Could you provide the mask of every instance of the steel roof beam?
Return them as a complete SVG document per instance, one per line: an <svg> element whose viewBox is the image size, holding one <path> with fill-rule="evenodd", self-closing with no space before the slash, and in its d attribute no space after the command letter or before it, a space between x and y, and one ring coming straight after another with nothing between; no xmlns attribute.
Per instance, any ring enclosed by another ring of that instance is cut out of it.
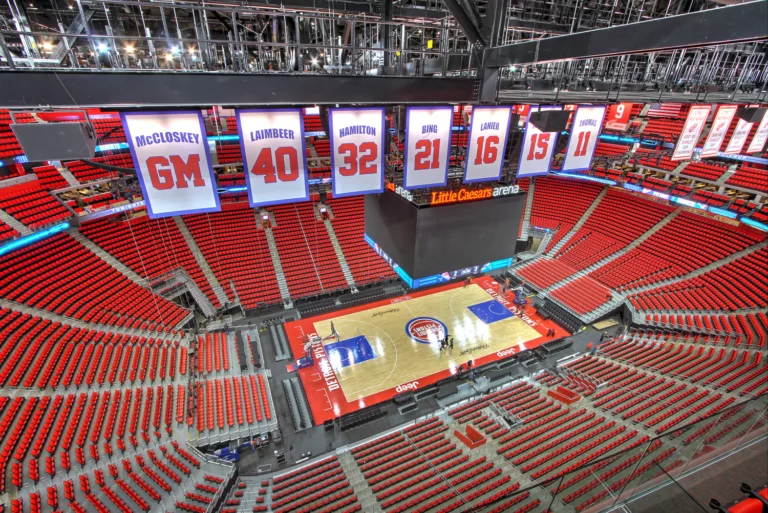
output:
<svg viewBox="0 0 768 513"><path fill-rule="evenodd" d="M753 2L601 29L588 31L492 48L486 50L483 63L487 67L501 67L522 64L528 64L636 53L646 53L658 51L716 45L720 44L768 39L768 0L761 0Z"/></svg>

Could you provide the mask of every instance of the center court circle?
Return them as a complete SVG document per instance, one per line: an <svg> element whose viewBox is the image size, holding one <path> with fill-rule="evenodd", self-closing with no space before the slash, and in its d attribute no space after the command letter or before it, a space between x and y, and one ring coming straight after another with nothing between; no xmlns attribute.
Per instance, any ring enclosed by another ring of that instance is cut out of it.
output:
<svg viewBox="0 0 768 513"><path fill-rule="evenodd" d="M412 339L417 342L425 344L429 344L433 341L437 341L443 339L448 331L446 325L437 319L429 317L418 317L409 321L406 325L405 330L407 335Z"/></svg>

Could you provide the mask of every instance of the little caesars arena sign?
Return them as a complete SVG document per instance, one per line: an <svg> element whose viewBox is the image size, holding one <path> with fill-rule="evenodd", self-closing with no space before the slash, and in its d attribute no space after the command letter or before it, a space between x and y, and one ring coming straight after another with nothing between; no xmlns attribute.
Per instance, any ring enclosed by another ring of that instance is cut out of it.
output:
<svg viewBox="0 0 768 513"><path fill-rule="evenodd" d="M499 186L491 188L470 189L462 188L458 190L431 192L430 205L438 205L465 202L493 198L518 194L520 190L518 185L511 185L509 186ZM393 188L391 183L387 187L411 202L413 198L411 192L399 186Z"/></svg>

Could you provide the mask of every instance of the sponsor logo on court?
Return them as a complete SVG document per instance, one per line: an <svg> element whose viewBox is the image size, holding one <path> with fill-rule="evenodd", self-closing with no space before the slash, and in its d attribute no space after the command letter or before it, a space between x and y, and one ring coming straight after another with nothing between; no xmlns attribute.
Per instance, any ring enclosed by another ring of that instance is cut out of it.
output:
<svg viewBox="0 0 768 513"><path fill-rule="evenodd" d="M510 348L505 350L499 351L495 354L501 358L512 355L516 353L516 349L514 348Z"/></svg>
<svg viewBox="0 0 768 513"><path fill-rule="evenodd" d="M406 296L399 297L391 300L390 303L393 304L399 303L405 301L411 300L412 298L411 296L405 295Z"/></svg>
<svg viewBox="0 0 768 513"><path fill-rule="evenodd" d="M404 392L410 390L414 390L418 389L419 381L414 381L412 382L403 384L396 387L395 390L398 393Z"/></svg>
<svg viewBox="0 0 768 513"><path fill-rule="evenodd" d="M425 344L430 344L431 342L440 340L444 338L448 330L444 323L436 319L429 317L418 317L409 321L406 325L406 332L409 337L417 342Z"/></svg>

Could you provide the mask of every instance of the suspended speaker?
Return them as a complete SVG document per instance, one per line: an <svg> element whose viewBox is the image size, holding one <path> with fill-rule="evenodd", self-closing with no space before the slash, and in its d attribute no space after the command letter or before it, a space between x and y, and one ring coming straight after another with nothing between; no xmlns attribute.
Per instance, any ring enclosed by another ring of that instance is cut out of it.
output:
<svg viewBox="0 0 768 513"><path fill-rule="evenodd" d="M89 124L82 122L64 122L60 123L34 123L14 124L10 125L26 156L30 162L76 159L89 159L95 156L96 139Z"/></svg>
<svg viewBox="0 0 768 513"><path fill-rule="evenodd" d="M557 110L548 110L544 111L532 112L529 119L530 123L542 132L560 132L565 130L571 111Z"/></svg>
<svg viewBox="0 0 768 513"><path fill-rule="evenodd" d="M738 118L742 119L747 122L752 123L758 123L762 120L766 110L766 108L748 108L744 107L738 109L736 115Z"/></svg>

